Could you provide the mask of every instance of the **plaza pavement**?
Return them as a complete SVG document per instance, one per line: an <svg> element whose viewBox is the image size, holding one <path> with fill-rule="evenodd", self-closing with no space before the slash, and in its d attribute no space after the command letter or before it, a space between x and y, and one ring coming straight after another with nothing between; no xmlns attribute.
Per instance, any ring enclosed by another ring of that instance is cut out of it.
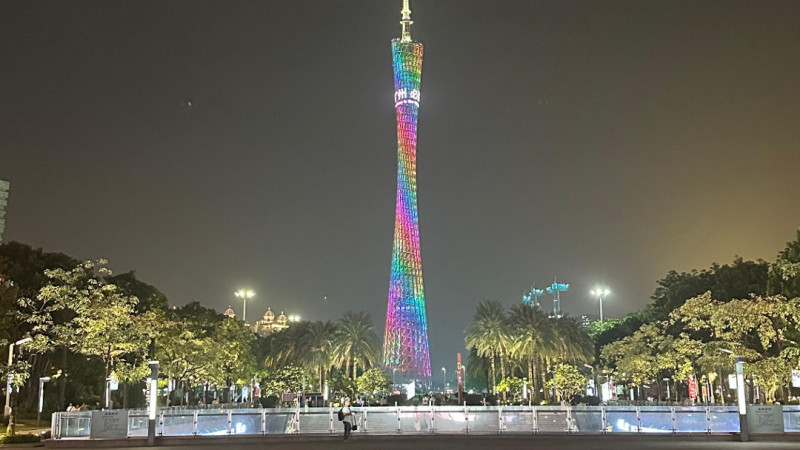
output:
<svg viewBox="0 0 800 450"><path fill-rule="evenodd" d="M476 450L480 449L501 450L531 449L542 450L746 450L795 450L800 448L800 436L780 436L771 441L738 442L735 437L727 435L681 436L617 436L599 435L563 436L546 435L510 436L485 435L381 436L355 436L346 442L338 435L318 437L245 438L215 438L169 439L157 443L159 449L170 450L192 449L259 450L269 449L308 450L333 449L374 450ZM146 440L129 440L115 441L47 441L46 446L53 448L71 448L114 449L133 446L146 446Z"/></svg>

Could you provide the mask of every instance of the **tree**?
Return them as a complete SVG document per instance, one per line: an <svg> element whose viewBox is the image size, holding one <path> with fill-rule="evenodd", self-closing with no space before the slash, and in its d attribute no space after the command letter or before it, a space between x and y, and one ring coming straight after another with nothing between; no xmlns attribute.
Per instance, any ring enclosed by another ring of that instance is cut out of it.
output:
<svg viewBox="0 0 800 450"><path fill-rule="evenodd" d="M216 361L213 353L217 345L210 337L203 335L202 331L198 335L186 321L178 319L165 322L156 346L156 357L161 362L161 371L166 374L169 379L174 379L181 389L186 389L199 385L209 379L209 375L213 370L212 366Z"/></svg>
<svg viewBox="0 0 800 450"><path fill-rule="evenodd" d="M357 385L358 391L372 395L380 391L385 391L390 389L392 385L391 376L382 369L378 368L372 368L361 375L357 380Z"/></svg>
<svg viewBox="0 0 800 450"><path fill-rule="evenodd" d="M377 335L374 331L374 327L370 314L362 312L346 312L339 323L333 346L333 361L339 369L344 366L346 375L352 369L352 380L356 380L359 365L366 370L370 368L380 357L380 349Z"/></svg>
<svg viewBox="0 0 800 450"><path fill-rule="evenodd" d="M50 282L43 286L36 297L19 299L20 307L24 310L34 338L29 346L34 352L43 353L59 347L84 355L98 358L104 365L104 380L114 373L120 380L142 378L146 372L146 357L147 347L156 330L156 320L149 314L135 315L135 307L138 301L136 297L124 295L116 286L99 280L95 275L111 275L104 259L96 262L87 261L70 270L58 269L44 271ZM103 391L105 395L106 384L103 380Z"/></svg>
<svg viewBox="0 0 800 450"><path fill-rule="evenodd" d="M554 375L552 379L548 380L547 387L551 389L555 389L558 396L562 399L570 399L586 388L587 384L586 377L574 366L567 364L559 364L555 366Z"/></svg>
<svg viewBox="0 0 800 450"><path fill-rule="evenodd" d="M525 384L523 380L517 377L509 377L501 380L498 384L498 389L502 392L507 393L510 397L512 402L517 402L521 401L524 389Z"/></svg>
<svg viewBox="0 0 800 450"><path fill-rule="evenodd" d="M209 370L209 379L218 385L230 386L238 380L249 381L255 373L256 367L254 356L252 350L256 337L255 333L240 320L233 318L228 318L217 324L211 339L215 344L212 351L214 364Z"/></svg>
<svg viewBox="0 0 800 450"><path fill-rule="evenodd" d="M170 310L170 314L176 318L182 320L186 325L190 327L191 331L197 335L201 335L210 336L213 332L216 326L221 322L227 318L224 315L213 309L203 306L198 301L192 301L180 307L176 308Z"/></svg>
<svg viewBox="0 0 800 450"><path fill-rule="evenodd" d="M465 343L467 348L475 348L478 356L490 359L490 376L492 387L492 393L497 393L496 384L495 358L499 356L501 360L501 374L502 372L502 358L510 343L510 338L507 328L507 319L501 302L496 300L489 300L479 303L474 317L465 331Z"/></svg>
<svg viewBox="0 0 800 450"><path fill-rule="evenodd" d="M769 267L769 275L768 290L770 295L782 295L787 298L795 298L800 297L800 229L798 229L796 239L787 243L786 248L779 253L776 262Z"/></svg>
<svg viewBox="0 0 800 450"><path fill-rule="evenodd" d="M318 321L310 324L304 338L304 346L308 349L303 354L303 362L305 367L316 372L319 377L319 393L324 390L326 375L332 366L333 356L333 345L337 330L337 326L329 321L324 322Z"/></svg>
<svg viewBox="0 0 800 450"><path fill-rule="evenodd" d="M129 296L135 296L139 301L136 306L137 313L142 313L146 311L166 311L168 307L168 301L166 296L155 287L137 279L134 271L130 271L122 274L106 276L105 280L107 283L116 285L123 293Z"/></svg>
<svg viewBox="0 0 800 450"><path fill-rule="evenodd" d="M280 396L285 393L298 393L304 391L304 383L313 378L312 374L302 367L289 365L281 368L271 373L261 381L265 395L274 394Z"/></svg>
<svg viewBox="0 0 800 450"><path fill-rule="evenodd" d="M533 387L532 392L538 393L539 384L537 380L546 369L543 365L545 358L554 356L557 348L555 341L555 330L552 323L539 308L526 304L516 304L511 309L509 319L509 327L512 355L521 359L527 370L527 376Z"/></svg>

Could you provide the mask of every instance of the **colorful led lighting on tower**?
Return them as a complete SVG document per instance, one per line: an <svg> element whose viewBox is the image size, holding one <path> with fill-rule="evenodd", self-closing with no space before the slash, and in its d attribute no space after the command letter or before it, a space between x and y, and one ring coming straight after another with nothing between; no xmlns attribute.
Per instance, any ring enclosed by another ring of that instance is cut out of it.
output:
<svg viewBox="0 0 800 450"><path fill-rule="evenodd" d="M392 45L398 149L398 160L396 210L391 276L389 291L384 346L384 361L387 368L393 370L407 380L430 379L431 374L427 332L427 325L420 248L417 200L416 166L417 125L420 100L420 87L423 45L411 39L411 12L408 0L404 0L401 23L402 27L401 39L392 39Z"/></svg>

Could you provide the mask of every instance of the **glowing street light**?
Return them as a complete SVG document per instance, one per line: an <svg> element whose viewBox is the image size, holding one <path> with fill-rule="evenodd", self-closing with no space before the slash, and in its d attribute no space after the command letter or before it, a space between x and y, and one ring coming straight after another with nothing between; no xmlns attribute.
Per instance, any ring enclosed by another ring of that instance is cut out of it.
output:
<svg viewBox="0 0 800 450"><path fill-rule="evenodd" d="M603 299L609 295L610 291L606 288L597 288L590 291L591 295L598 298L599 302L600 318L601 325L603 321Z"/></svg>
<svg viewBox="0 0 800 450"><path fill-rule="evenodd" d="M4 416L9 416L11 411L10 402L10 395L13 387L12 386L13 375L12 373L13 359L13 355L15 346L19 346L34 340L30 337L26 337L15 342L9 345L8 368L9 371L8 378L6 394L6 399L4 412Z"/></svg>
<svg viewBox="0 0 800 450"><path fill-rule="evenodd" d="M246 303L247 299L254 297L255 293L253 290L239 290L235 292L235 297L243 299L243 311L242 320L246 322Z"/></svg>
<svg viewBox="0 0 800 450"><path fill-rule="evenodd" d="M443 375L443 393L445 393L446 389L446 368L444 367L442 367Z"/></svg>

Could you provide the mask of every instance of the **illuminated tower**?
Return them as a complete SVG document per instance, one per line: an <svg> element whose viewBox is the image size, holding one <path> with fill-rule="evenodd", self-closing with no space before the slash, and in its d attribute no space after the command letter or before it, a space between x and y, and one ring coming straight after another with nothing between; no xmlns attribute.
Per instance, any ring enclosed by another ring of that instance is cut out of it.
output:
<svg viewBox="0 0 800 450"><path fill-rule="evenodd" d="M429 379L431 375L427 331L427 325L420 248L417 197L416 168L417 123L420 100L420 85L423 50L422 44L411 39L411 13L408 0L404 0L401 23L402 27L401 39L392 39L392 47L395 91L394 96L397 128L398 158L396 207L391 276L389 289L384 346L384 362L399 378L404 380Z"/></svg>

